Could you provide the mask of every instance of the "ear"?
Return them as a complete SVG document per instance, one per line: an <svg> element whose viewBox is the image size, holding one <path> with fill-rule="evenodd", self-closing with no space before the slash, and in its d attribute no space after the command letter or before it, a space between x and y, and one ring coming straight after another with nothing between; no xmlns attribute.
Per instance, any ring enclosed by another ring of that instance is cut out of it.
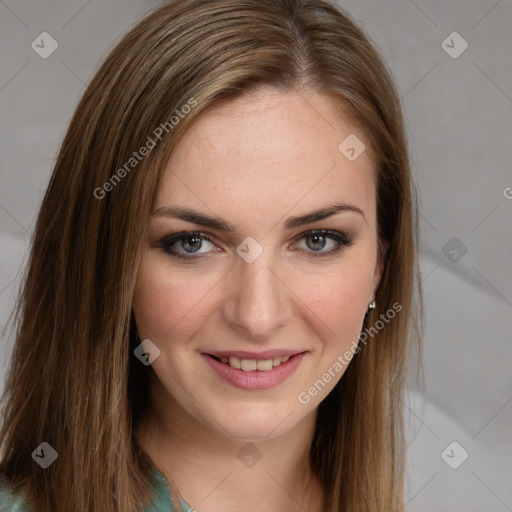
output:
<svg viewBox="0 0 512 512"><path fill-rule="evenodd" d="M385 240L379 240L378 245L377 258L371 288L371 294L369 298L369 303L375 300L376 292L380 283L381 277L384 270L386 260L389 246L389 243Z"/></svg>

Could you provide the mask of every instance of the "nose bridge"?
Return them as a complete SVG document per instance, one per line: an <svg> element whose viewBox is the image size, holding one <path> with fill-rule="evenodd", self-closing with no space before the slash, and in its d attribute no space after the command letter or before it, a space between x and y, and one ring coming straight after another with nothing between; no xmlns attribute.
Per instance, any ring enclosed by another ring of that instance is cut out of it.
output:
<svg viewBox="0 0 512 512"><path fill-rule="evenodd" d="M273 331L286 323L291 315L291 306L286 289L273 267L270 254L265 252L250 264L241 258L235 263L236 268L232 275L232 305L229 321L246 331L251 337L261 339L270 337Z"/></svg>

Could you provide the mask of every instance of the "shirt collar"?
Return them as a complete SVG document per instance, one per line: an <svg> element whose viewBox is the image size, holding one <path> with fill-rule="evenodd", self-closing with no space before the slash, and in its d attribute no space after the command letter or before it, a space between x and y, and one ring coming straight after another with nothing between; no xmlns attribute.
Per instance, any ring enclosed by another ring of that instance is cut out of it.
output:
<svg viewBox="0 0 512 512"><path fill-rule="evenodd" d="M170 496L170 491L168 483L165 477L156 467L150 459L151 475L151 485L154 491L155 497L150 506L144 508L142 512L176 512ZM188 505L181 497L180 502L184 512L197 512L193 508Z"/></svg>

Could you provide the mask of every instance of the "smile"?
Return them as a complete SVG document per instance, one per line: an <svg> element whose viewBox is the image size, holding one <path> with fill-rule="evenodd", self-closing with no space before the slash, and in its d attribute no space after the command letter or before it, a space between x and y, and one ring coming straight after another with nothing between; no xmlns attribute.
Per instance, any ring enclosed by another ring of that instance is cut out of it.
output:
<svg viewBox="0 0 512 512"><path fill-rule="evenodd" d="M237 357L220 357L212 356L217 360L224 364L226 364L235 369L240 369L244 371L268 371L288 361L291 356L277 357L262 360L248 359L241 359Z"/></svg>
<svg viewBox="0 0 512 512"><path fill-rule="evenodd" d="M205 353L201 353L201 356L219 377L231 384L239 388L247 390L261 390L270 388L276 386L293 374L306 354L305 352L290 354L284 355L268 354L258 355L258 359L253 359L246 357L236 357L243 354L231 355L225 355ZM264 356L266 359L260 358Z"/></svg>

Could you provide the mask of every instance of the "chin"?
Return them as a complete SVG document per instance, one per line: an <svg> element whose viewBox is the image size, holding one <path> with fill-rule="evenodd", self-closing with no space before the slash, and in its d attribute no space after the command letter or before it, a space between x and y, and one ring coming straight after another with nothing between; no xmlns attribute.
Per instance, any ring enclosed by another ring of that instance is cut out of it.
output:
<svg viewBox="0 0 512 512"><path fill-rule="evenodd" d="M260 425L234 425L232 424L226 425L226 430L220 433L232 440L243 442L255 442L273 439L279 437L287 431L287 428L282 429L280 425L277 429L274 424L265 423Z"/></svg>
<svg viewBox="0 0 512 512"><path fill-rule="evenodd" d="M294 427L298 420L296 412L278 405L273 406L261 404L250 404L242 410L239 406L226 412L224 416L214 415L217 421L216 425L211 426L221 434L231 439L245 442L252 441L260 441L267 440L279 437Z"/></svg>

